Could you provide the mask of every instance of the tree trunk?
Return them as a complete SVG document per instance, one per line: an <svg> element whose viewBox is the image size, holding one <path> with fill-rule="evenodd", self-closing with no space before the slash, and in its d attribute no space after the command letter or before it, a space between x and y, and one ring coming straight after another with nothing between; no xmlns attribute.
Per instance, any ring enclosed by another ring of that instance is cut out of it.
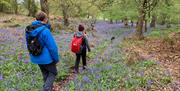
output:
<svg viewBox="0 0 180 91"><path fill-rule="evenodd" d="M134 23L132 19L131 21L131 27L135 26L134 25Z"/></svg>
<svg viewBox="0 0 180 91"><path fill-rule="evenodd" d="M35 0L28 0L28 12L29 10L28 16L33 16L34 18L37 11L37 7L35 3Z"/></svg>
<svg viewBox="0 0 180 91"><path fill-rule="evenodd" d="M137 39L143 39L144 35L143 37L143 27L144 17L145 13L144 15L144 9L142 7L141 10L139 12L139 16L137 25L136 34Z"/></svg>
<svg viewBox="0 0 180 91"><path fill-rule="evenodd" d="M88 20L90 18L90 14L88 12L87 17Z"/></svg>
<svg viewBox="0 0 180 91"><path fill-rule="evenodd" d="M37 11L37 7L35 3L35 0L32 0L32 7L31 8L32 16L35 17Z"/></svg>
<svg viewBox="0 0 180 91"><path fill-rule="evenodd" d="M41 8L41 10L47 14L49 17L49 9L47 0L40 0Z"/></svg>
<svg viewBox="0 0 180 91"><path fill-rule="evenodd" d="M127 27L128 27L128 21L127 17L126 17L123 22L124 22L124 26Z"/></svg>
<svg viewBox="0 0 180 91"><path fill-rule="evenodd" d="M161 14L162 22L161 20L161 25L165 25L166 24L166 20L167 16L166 14Z"/></svg>
<svg viewBox="0 0 180 91"><path fill-rule="evenodd" d="M167 23L166 27L169 28L171 28L171 24L169 23Z"/></svg>
<svg viewBox="0 0 180 91"><path fill-rule="evenodd" d="M118 24L118 20L116 20L116 24Z"/></svg>
<svg viewBox="0 0 180 91"><path fill-rule="evenodd" d="M150 25L150 27L156 28L154 27L156 27L156 23L157 17L156 15L153 15L152 18Z"/></svg>
<svg viewBox="0 0 180 91"><path fill-rule="evenodd" d="M0 12L3 12L3 4L0 4Z"/></svg>
<svg viewBox="0 0 180 91"><path fill-rule="evenodd" d="M63 11L62 9L63 14L64 24L65 26L69 26L69 19L67 11L67 8L63 5L62 4Z"/></svg>
<svg viewBox="0 0 180 91"><path fill-rule="evenodd" d="M145 24L144 29L145 27L144 31L147 32L147 19L143 20L145 21Z"/></svg>
<svg viewBox="0 0 180 91"><path fill-rule="evenodd" d="M14 9L14 13L17 14L18 14L18 4L17 0L14 0L14 6L15 4Z"/></svg>
<svg viewBox="0 0 180 91"><path fill-rule="evenodd" d="M113 24L113 20L111 18L110 20L110 24Z"/></svg>
<svg viewBox="0 0 180 91"><path fill-rule="evenodd" d="M28 16L31 16L31 0L28 0L27 6L28 12Z"/></svg>
<svg viewBox="0 0 180 91"><path fill-rule="evenodd" d="M106 21L106 18L104 17L103 16L103 20Z"/></svg>

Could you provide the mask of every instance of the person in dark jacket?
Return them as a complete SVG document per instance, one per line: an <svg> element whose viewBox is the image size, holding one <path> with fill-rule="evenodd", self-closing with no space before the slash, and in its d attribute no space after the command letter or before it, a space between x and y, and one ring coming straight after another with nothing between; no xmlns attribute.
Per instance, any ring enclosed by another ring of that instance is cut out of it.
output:
<svg viewBox="0 0 180 91"><path fill-rule="evenodd" d="M90 48L89 43L88 45L88 40L86 36L86 34L84 30L84 26L83 25L79 25L78 28L79 31L74 34L74 36L79 37L83 37L83 39L81 47L81 52L80 53L76 53L76 57L75 68L75 73L78 73L79 71L79 66L80 60L82 57L83 69L86 69L87 64L86 63L86 52L87 48L89 53L91 51Z"/></svg>
<svg viewBox="0 0 180 91"><path fill-rule="evenodd" d="M35 36L39 35L38 39L40 43L43 48L41 54L39 56L35 56L30 53L29 55L30 55L31 62L35 64L38 64L42 73L44 82L44 85L42 91L52 91L53 85L54 79L55 81L55 77L57 74L56 62L57 64L59 60L58 49L58 48L52 35L50 31L51 26L48 23L47 13L46 15L43 11L39 12L38 12L36 16L36 20L32 22L32 26L40 26L38 27L30 32L31 33L26 34L26 42L29 35L30 36Z"/></svg>

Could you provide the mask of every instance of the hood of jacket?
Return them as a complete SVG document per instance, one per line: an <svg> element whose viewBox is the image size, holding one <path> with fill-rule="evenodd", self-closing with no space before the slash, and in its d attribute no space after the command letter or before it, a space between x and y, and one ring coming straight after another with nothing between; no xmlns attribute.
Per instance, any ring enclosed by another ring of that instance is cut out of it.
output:
<svg viewBox="0 0 180 91"><path fill-rule="evenodd" d="M78 31L79 32L77 32L74 34L78 37L80 37L84 36L83 32Z"/></svg>
<svg viewBox="0 0 180 91"><path fill-rule="evenodd" d="M31 36L37 36L37 34L40 34L38 33L42 31L46 28L50 29L50 25L49 24L45 24L40 21L35 20L35 21L32 22L32 26L38 26L38 27L31 31L28 31L28 35Z"/></svg>

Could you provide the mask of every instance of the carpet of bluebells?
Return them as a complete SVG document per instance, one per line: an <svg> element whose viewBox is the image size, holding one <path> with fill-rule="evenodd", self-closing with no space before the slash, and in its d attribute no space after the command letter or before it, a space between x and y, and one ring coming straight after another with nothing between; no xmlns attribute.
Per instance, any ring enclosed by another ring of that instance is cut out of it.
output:
<svg viewBox="0 0 180 91"><path fill-rule="evenodd" d="M148 60L141 61L129 66L125 62L124 58L121 54L121 50L120 41L131 32L133 32L133 28L120 28L124 25L120 24L110 24L103 22L99 22L96 25L97 34L98 38L93 37L93 36L89 31L88 36L90 43L94 43L95 46L89 54L88 52L88 61L93 61L88 66L86 70L80 70L80 73L62 89L64 91L108 91L113 90L117 91L121 90L125 91L134 90L163 90L163 86L171 82L171 78L166 71L166 74L162 73L162 69L154 61ZM5 29L0 29L0 73L0 91L38 91L42 88L43 84L41 73L37 65L32 64L29 59L28 52L26 48L24 34L24 28L19 28L11 29L10 27ZM63 80L67 77L70 72L70 68L74 65L75 59L74 54L70 52L69 47L70 42L73 34L72 32L67 32L63 30L57 33L53 33L55 39L58 45L59 49L59 53L61 54L60 58L60 62L57 66L58 70L57 82ZM111 37L115 37L115 40L111 41Z"/></svg>
<svg viewBox="0 0 180 91"><path fill-rule="evenodd" d="M20 27L18 28L8 28L0 29L0 65L0 91L39 91L40 88L42 88L43 84L41 73L37 65L32 64L29 59L28 52L26 47L26 43L24 33L24 28ZM65 79L69 72L71 67L74 65L75 55L70 52L69 47L69 46L73 33L67 32L63 30L60 31L62 32L57 33L53 33L55 39L58 45L60 54L61 54L61 58L60 62L57 67L59 72L57 79L58 80L56 81ZM90 32L88 36L90 42L92 42L100 46L95 47L92 52L87 55L91 58L95 57L99 50L103 50L101 49L107 45L107 39L106 41L103 37L104 30L103 32L98 33L100 37L97 41L92 36ZM112 25L107 26L103 24L100 25L105 27L99 27L99 29L106 30L111 29ZM106 44L106 45L100 45L101 43Z"/></svg>

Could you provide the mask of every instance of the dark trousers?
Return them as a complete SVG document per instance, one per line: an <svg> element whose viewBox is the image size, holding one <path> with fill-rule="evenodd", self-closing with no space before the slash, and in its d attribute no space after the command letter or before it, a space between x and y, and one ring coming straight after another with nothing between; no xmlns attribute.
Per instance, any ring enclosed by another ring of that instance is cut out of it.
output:
<svg viewBox="0 0 180 91"><path fill-rule="evenodd" d="M57 74L57 70L56 65L55 63L49 63L51 64L40 65L39 63L39 66L43 76L44 84L42 90L43 91L52 91L53 85L54 80L55 82L55 78Z"/></svg>
<svg viewBox="0 0 180 91"><path fill-rule="evenodd" d="M81 53L80 54L76 54L76 59L75 66L75 70L78 71L79 67L80 59L82 58L83 67L86 66L86 49L83 49Z"/></svg>

